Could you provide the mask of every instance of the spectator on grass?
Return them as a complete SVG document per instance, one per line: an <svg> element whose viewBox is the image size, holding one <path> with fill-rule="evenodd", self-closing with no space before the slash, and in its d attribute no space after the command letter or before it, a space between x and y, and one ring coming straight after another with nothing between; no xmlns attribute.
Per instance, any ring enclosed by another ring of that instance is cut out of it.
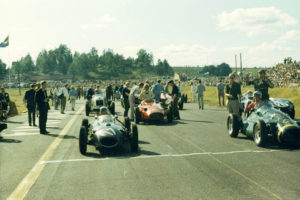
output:
<svg viewBox="0 0 300 200"><path fill-rule="evenodd" d="M217 88L218 94L218 98L219 106L221 106L221 97L222 99L222 104L224 107L224 90L225 86L222 80L218 80Z"/></svg>
<svg viewBox="0 0 300 200"><path fill-rule="evenodd" d="M200 110L202 108L203 111L204 107L204 94L205 88L204 84L201 83L201 78L200 80L199 78L196 92L198 95L198 106ZM200 102L201 100L201 104Z"/></svg>

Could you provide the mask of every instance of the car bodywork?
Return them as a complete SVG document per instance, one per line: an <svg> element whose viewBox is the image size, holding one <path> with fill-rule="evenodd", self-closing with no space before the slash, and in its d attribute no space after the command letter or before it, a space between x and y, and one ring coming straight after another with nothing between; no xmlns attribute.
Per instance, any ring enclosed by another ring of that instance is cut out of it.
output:
<svg viewBox="0 0 300 200"><path fill-rule="evenodd" d="M250 138L253 138L255 143L259 146L264 146L270 136L276 139L279 143L290 144L294 145L294 144L298 145L300 141L300 127L298 122L290 118L287 114L282 112L274 107L271 103L265 103L261 105L254 108L248 115L244 114L240 123L236 116L231 115L228 117L227 124L230 136L235 137L238 135L239 131L244 134Z"/></svg>
<svg viewBox="0 0 300 200"><path fill-rule="evenodd" d="M169 105L171 100L169 99L160 103L158 102L156 102L152 99L147 100L143 100L139 106L135 108L135 121L137 124L141 121L160 121L167 117L168 122L171 123L173 118ZM167 105L166 103L167 100Z"/></svg>
<svg viewBox="0 0 300 200"><path fill-rule="evenodd" d="M287 114L293 119L294 119L295 115L295 109L294 104L291 100L279 98L269 98L269 102L274 108L279 110ZM252 91L248 91L248 92L243 94L241 98L241 103L243 108L243 110L248 103L249 102L253 102L253 95L252 97L253 92Z"/></svg>
<svg viewBox="0 0 300 200"><path fill-rule="evenodd" d="M112 101L107 101L107 100L104 94L96 94L91 98L93 99L87 100L85 110L86 112L86 116L89 116L90 113L98 113L100 111L100 107L104 106L108 107L108 108L112 114L115 114L115 103Z"/></svg>
<svg viewBox="0 0 300 200"><path fill-rule="evenodd" d="M81 153L85 155L87 148L87 144L94 145L97 150L101 151L105 149L114 149L122 146L123 143L127 141L131 144L131 151L138 151L138 132L136 124L131 124L129 119L126 117L123 124L116 116L109 114L107 115L97 116L93 123L90 124L87 119L82 120L82 125L80 129L79 144L79 148Z"/></svg>

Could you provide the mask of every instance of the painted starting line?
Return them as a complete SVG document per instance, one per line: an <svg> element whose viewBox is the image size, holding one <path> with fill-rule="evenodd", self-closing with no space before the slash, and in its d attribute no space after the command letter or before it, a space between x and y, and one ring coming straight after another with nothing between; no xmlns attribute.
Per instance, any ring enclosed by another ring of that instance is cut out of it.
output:
<svg viewBox="0 0 300 200"><path fill-rule="evenodd" d="M59 160L41 161L40 164L62 163L67 162L75 162L94 161L100 161L115 160L124 158L133 159L145 159L154 158L173 157L187 157L192 156L211 155L225 155L232 154L251 153L269 153L281 151L279 150L260 151L258 150L245 150L244 151L240 151L220 152L202 152L198 153L180 154L166 154L158 155L142 156L138 156L134 157L130 156L112 157L98 158L79 159Z"/></svg>

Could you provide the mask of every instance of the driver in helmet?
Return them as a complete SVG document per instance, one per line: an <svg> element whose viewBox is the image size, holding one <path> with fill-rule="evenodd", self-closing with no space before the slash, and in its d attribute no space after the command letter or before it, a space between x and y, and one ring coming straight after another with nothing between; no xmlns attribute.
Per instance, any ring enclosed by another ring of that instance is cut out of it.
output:
<svg viewBox="0 0 300 200"><path fill-rule="evenodd" d="M102 106L100 109L99 115L101 116L104 115L108 115L109 114L108 111L107 107Z"/></svg>

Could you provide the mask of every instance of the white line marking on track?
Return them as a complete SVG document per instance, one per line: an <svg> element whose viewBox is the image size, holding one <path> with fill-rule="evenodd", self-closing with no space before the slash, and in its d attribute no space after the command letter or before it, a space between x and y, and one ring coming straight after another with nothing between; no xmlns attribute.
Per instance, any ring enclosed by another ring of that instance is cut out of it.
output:
<svg viewBox="0 0 300 200"><path fill-rule="evenodd" d="M56 137L56 138L51 144L41 157L30 171L23 179L18 185L8 198L10 200L20 199L24 199L27 194L30 190L33 185L36 181L44 168L45 165L41 165L40 163L44 160L46 160L50 159L56 149L62 141L64 137ZM78 115L83 111L84 107L85 106L82 106L71 119L66 125L63 130L59 133L59 136L65 136L72 127L77 118L81 115Z"/></svg>
<svg viewBox="0 0 300 200"><path fill-rule="evenodd" d="M71 162L90 161L102 161L116 159L124 158L133 159L144 159L153 158L172 157L186 157L191 156L210 155L222 155L231 154L250 153L268 153L280 151L280 150L261 151L257 150L247 150L243 151L239 151L223 152L202 152L198 153L180 154L167 154L157 155L143 156L129 157L131 156L115 157L108 157L102 158L96 159L98 158L79 159L59 160L41 161L40 164L47 164L56 163Z"/></svg>

